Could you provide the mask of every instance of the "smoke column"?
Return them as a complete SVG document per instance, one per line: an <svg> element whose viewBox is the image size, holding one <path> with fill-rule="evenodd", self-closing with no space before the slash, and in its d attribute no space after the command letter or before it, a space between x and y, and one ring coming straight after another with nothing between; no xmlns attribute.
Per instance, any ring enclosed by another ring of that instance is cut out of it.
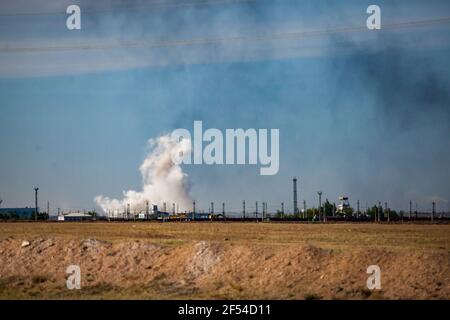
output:
<svg viewBox="0 0 450 320"><path fill-rule="evenodd" d="M151 149L140 167L140 171L142 175L143 190L139 192L133 190L123 191L123 199L112 199L102 195L95 197L94 201L100 206L105 213L109 211L114 212L123 212L129 203L132 210L143 211L148 200L150 204L157 204L160 208L164 202L169 203L175 203L179 204L179 208L183 211L188 209L192 201L189 195L189 186L187 180L187 175L183 172L181 167L172 161L172 155L182 153L190 152L191 148L191 144L189 140L173 141L169 135L164 135L154 139L150 139L149 142Z"/></svg>

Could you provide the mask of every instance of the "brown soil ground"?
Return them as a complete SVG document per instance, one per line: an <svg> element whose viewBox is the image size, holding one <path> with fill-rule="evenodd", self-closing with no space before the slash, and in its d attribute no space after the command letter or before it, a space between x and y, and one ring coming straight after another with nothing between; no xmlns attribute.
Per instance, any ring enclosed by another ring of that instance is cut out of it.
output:
<svg viewBox="0 0 450 320"><path fill-rule="evenodd" d="M450 225L374 224L332 224L326 225L267 223L30 223L0 223L0 299L386 299L450 299ZM71 291L66 288L66 268L73 264L81 266L82 289ZM371 265L378 265L381 269L382 289L373 291L366 289L367 269ZM24 240L29 242L29 246L21 247Z"/></svg>

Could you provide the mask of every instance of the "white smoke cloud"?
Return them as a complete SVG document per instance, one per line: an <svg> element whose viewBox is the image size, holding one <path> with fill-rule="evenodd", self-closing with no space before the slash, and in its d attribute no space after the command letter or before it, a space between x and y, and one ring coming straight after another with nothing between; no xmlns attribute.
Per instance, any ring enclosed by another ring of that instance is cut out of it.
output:
<svg viewBox="0 0 450 320"><path fill-rule="evenodd" d="M150 205L155 204L161 207L166 201L168 210L172 207L172 203L176 203L181 211L189 210L192 200L189 193L187 176L179 165L175 164L172 160L174 154L187 153L191 152L191 144L190 140L184 139L180 141L175 141L168 135L164 135L154 139L150 139L149 142L151 149L140 167L140 171L142 175L143 191L137 191L132 190L124 191L122 199L112 199L102 195L95 197L94 201L100 206L105 213L110 212L123 212L129 203L132 211L143 211L148 200Z"/></svg>

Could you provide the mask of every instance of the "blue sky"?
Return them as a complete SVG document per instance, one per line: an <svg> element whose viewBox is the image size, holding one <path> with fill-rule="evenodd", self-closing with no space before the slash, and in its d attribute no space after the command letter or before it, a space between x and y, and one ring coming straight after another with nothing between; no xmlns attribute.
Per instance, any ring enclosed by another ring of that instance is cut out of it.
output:
<svg viewBox="0 0 450 320"><path fill-rule="evenodd" d="M294 175L300 179L300 198L310 206L317 203L317 190L323 190L325 198L335 201L340 194L348 194L353 205L360 198L362 205L386 201L396 209L407 209L410 198L428 210L435 199L439 208L447 210L450 193L450 74L448 70L450 51L450 22L402 28L387 28L377 32L365 30L346 33L329 33L319 36L253 41L254 35L312 31L365 26L367 1L245 1L198 4L194 1L178 1L158 6L156 1L135 1L131 9L129 1L39 1L0 2L0 48L19 48L18 52L0 51L0 194L7 207L33 205L33 185L40 186L41 207L49 199L53 209L90 209L95 206L93 198L100 194L119 198L123 190L140 189L141 179L138 168L144 157L146 141L177 128L192 128L193 120L202 120L205 128L280 128L280 172L274 176L260 176L256 166L185 166L191 185L191 194L205 211L211 201L227 203L228 210L241 210L241 202L268 201L270 210L276 210L283 200L291 210L291 180ZM414 21L429 21L450 16L450 3L446 1L379 1L383 25ZM82 31L68 31L65 27L65 7L74 2L82 9ZM140 48L77 50L77 46L111 45L119 42L148 44ZM171 41L226 38L243 37L240 41L227 40L211 44L167 45ZM68 46L70 50L52 50Z"/></svg>

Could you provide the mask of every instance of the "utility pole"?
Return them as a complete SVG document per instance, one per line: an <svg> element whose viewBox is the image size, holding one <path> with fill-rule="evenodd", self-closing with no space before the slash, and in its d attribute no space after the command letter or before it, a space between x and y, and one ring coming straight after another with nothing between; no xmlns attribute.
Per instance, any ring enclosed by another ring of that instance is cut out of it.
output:
<svg viewBox="0 0 450 320"><path fill-rule="evenodd" d="M318 209L319 213L319 220L321 220L321 201L322 191L320 191L318 192L319 200L319 205Z"/></svg>
<svg viewBox="0 0 450 320"><path fill-rule="evenodd" d="M361 201L357 200L357 220L359 218L360 212L360 202Z"/></svg>
<svg viewBox="0 0 450 320"><path fill-rule="evenodd" d="M211 213L213 216L214 212L214 202L211 202Z"/></svg>
<svg viewBox="0 0 450 320"><path fill-rule="evenodd" d="M130 205L128 202L127 206L127 210L126 214L127 220L129 220L129 216L131 212L130 211Z"/></svg>
<svg viewBox="0 0 450 320"><path fill-rule="evenodd" d="M37 187L34 188L35 194L35 221L37 221L38 217L38 194L39 188Z"/></svg>
<svg viewBox="0 0 450 320"><path fill-rule="evenodd" d="M304 211L303 214L303 218L307 218L306 204L306 200L303 200L303 207Z"/></svg>
<svg viewBox="0 0 450 320"><path fill-rule="evenodd" d="M383 219L384 217L384 213L383 211L381 202L380 201L378 205L380 210L379 211L378 216L379 222L380 222L382 218L381 215L382 213L383 215Z"/></svg>
<svg viewBox="0 0 450 320"><path fill-rule="evenodd" d="M415 217L417 221L418 215L418 204L416 201L415 206Z"/></svg>
<svg viewBox="0 0 450 320"><path fill-rule="evenodd" d="M265 202L262 202L262 222L264 219L264 214Z"/></svg>
<svg viewBox="0 0 450 320"><path fill-rule="evenodd" d="M264 222L265 216L265 202L263 202L262 205L262 222Z"/></svg>
<svg viewBox="0 0 450 320"><path fill-rule="evenodd" d="M385 212L387 215L387 221L389 224L390 220L390 210L388 210L387 203L386 201L385 203Z"/></svg>
<svg viewBox="0 0 450 320"><path fill-rule="evenodd" d="M282 202L281 205L281 218L284 218L284 202Z"/></svg>
<svg viewBox="0 0 450 320"><path fill-rule="evenodd" d="M266 219L267 219L268 215L268 206L266 201L265 203L265 211L263 220Z"/></svg>
<svg viewBox="0 0 450 320"><path fill-rule="evenodd" d="M255 217L257 223L258 220L258 203L256 200L256 204Z"/></svg>
<svg viewBox="0 0 450 320"><path fill-rule="evenodd" d="M432 209L431 218L431 222L435 221L434 220L434 216L436 211L436 202L433 201L432 204Z"/></svg>
<svg viewBox="0 0 450 320"><path fill-rule="evenodd" d="M47 214L49 218L50 215L50 208L49 199L47 202Z"/></svg>
<svg viewBox="0 0 450 320"><path fill-rule="evenodd" d="M195 216L196 206L196 202L194 199L193 204L193 220L195 220Z"/></svg>
<svg viewBox="0 0 450 320"><path fill-rule="evenodd" d="M246 203L244 199L243 204L243 218L245 221L246 215Z"/></svg>
<svg viewBox="0 0 450 320"><path fill-rule="evenodd" d="M409 204L409 219L411 222L412 214L412 202L410 199Z"/></svg>
<svg viewBox="0 0 450 320"><path fill-rule="evenodd" d="M149 202L147 199L146 204L146 219L148 219L149 215Z"/></svg>
<svg viewBox="0 0 450 320"><path fill-rule="evenodd" d="M225 204L223 201L222 206L222 214L225 218Z"/></svg>

